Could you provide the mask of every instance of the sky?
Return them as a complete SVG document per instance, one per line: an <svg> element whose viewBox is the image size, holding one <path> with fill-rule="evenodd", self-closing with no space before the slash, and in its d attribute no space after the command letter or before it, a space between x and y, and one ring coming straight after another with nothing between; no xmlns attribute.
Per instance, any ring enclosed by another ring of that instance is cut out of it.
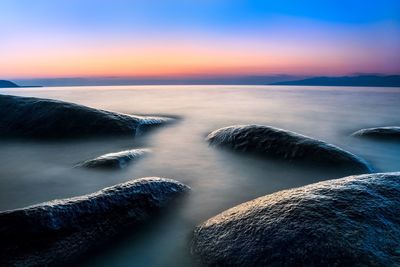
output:
<svg viewBox="0 0 400 267"><path fill-rule="evenodd" d="M323 1L305 0L301 1L201 0L151 0L141 1L107 0L0 0L0 79L87 77L180 77L224 75L274 75L281 74L310 76L327 75L331 76L361 73L400 74L400 0L355 1L349 0Z"/></svg>

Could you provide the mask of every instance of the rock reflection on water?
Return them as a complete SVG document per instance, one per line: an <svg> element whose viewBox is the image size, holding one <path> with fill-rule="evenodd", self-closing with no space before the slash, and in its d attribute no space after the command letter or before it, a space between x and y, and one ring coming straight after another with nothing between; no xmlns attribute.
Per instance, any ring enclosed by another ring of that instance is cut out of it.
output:
<svg viewBox="0 0 400 267"><path fill-rule="evenodd" d="M400 142L373 140L352 137L351 133L359 129L383 125L399 125L400 88L300 87L270 86L118 86L110 87L41 88L2 90L8 94L53 98L124 113L146 115L179 116L178 122L154 130L136 138L103 138L61 142L1 141L0 159L0 209L16 208L57 198L64 198L89 193L137 177L157 176L173 178L190 186L193 190L184 200L157 221L148 225L138 234L128 234L124 240L104 249L98 254L83 262L82 266L185 266L198 264L189 253L191 233L195 226L220 212L250 199L283 189L296 187L323 180L340 177L351 174L345 170L337 170L264 159L209 147L205 139L208 133L221 127L238 124L262 124L287 129L329 142L362 157L372 164L377 171L399 171ZM152 152L139 161L121 170L111 172L73 168L78 163L107 153L143 147L150 148Z"/></svg>

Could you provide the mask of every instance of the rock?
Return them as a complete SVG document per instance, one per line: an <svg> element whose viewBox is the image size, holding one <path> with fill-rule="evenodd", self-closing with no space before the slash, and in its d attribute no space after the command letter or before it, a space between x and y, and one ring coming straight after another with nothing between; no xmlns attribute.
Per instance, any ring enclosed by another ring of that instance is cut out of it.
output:
<svg viewBox="0 0 400 267"><path fill-rule="evenodd" d="M210 144L222 147L226 147L238 151L255 153L275 158L281 158L289 160L316 162L323 163L336 167L350 167L358 171L365 172L370 172L373 170L365 160L355 155L336 146L302 135L292 132L268 126L258 125L239 125L235 126L231 126L219 129L209 134L207 138Z"/></svg>
<svg viewBox="0 0 400 267"><path fill-rule="evenodd" d="M98 191L94 193L77 197L52 201L39 204L20 209L0 212L0 266L48 266L72 261L94 248L144 222L180 195L189 190L186 185L170 179L152 177L133 180Z"/></svg>
<svg viewBox="0 0 400 267"><path fill-rule="evenodd" d="M169 121L172 119L157 117L147 117L135 116L96 109L76 104L54 100L37 98L0 95L0 137L17 137L40 138L66 138L90 136L115 135L134 135L147 126L158 125Z"/></svg>
<svg viewBox="0 0 400 267"><path fill-rule="evenodd" d="M121 151L119 152L106 154L90 160L85 161L79 164L78 163L78 167L97 168L104 168L121 169L127 167L129 163L136 159L141 157L150 151L149 149L133 149L131 150Z"/></svg>
<svg viewBox="0 0 400 267"><path fill-rule="evenodd" d="M394 173L370 174L325 181L294 189L282 191L247 202L225 211L197 227L194 232L192 251L208 266L400 266L400 172Z"/></svg>
<svg viewBox="0 0 400 267"><path fill-rule="evenodd" d="M369 137L373 138L392 139L399 139L400 137L400 127L394 126L390 126L388 127L379 127L362 129L357 131L352 134L354 136Z"/></svg>

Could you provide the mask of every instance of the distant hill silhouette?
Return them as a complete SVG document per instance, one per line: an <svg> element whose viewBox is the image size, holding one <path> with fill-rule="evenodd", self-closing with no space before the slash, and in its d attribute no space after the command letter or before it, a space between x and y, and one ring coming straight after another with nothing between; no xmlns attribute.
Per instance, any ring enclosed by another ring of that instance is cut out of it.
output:
<svg viewBox="0 0 400 267"><path fill-rule="evenodd" d="M400 75L392 75L388 76L369 74L362 74L351 76L327 77L309 77L280 74L278 75L254 75L250 76L230 75L211 75L164 77L85 77L55 78L22 79L15 81L23 85L18 87L42 87L40 86L24 86L27 84L38 84L49 87L56 86L91 86L126 85L293 85L316 86L353 86L400 87ZM5 87L0 84L0 88Z"/></svg>
<svg viewBox="0 0 400 267"><path fill-rule="evenodd" d="M119 85L267 85L275 82L295 80L304 78L304 76L283 75L277 74L279 75L251 75L247 76L235 75L202 75L167 77L85 77L55 78L48 78L26 79L16 80L20 84L38 84L49 87L56 86L96 86Z"/></svg>
<svg viewBox="0 0 400 267"><path fill-rule="evenodd" d="M6 80L0 80L0 88L20 88L24 87L22 88L37 87L43 87L41 86L21 86L16 84L16 83Z"/></svg>
<svg viewBox="0 0 400 267"><path fill-rule="evenodd" d="M18 85L10 81L4 80L0 80L0 88L14 88L19 87Z"/></svg>
<svg viewBox="0 0 400 267"><path fill-rule="evenodd" d="M385 87L400 87L400 75L381 76L379 75L361 75L357 76L353 76L331 77L319 77L309 78L300 80L286 81L270 83L273 85L293 85L316 86L352 86Z"/></svg>

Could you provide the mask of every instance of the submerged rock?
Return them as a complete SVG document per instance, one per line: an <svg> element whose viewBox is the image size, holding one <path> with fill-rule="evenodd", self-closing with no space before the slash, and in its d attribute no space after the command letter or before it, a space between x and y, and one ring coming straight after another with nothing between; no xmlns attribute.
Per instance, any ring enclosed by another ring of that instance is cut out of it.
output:
<svg viewBox="0 0 400 267"><path fill-rule="evenodd" d="M168 204L173 199L190 189L186 185L170 179L152 177L133 180L101 190L95 193L78 197L51 201L20 209L0 212L0 266L45 266L68 262L75 259L91 249L128 230L146 220Z"/></svg>
<svg viewBox="0 0 400 267"><path fill-rule="evenodd" d="M121 151L119 152L106 154L90 160L85 161L79 164L78 163L78 167L97 168L117 168L121 169L126 167L130 163L134 160L141 157L150 151L149 149L133 149L131 150Z"/></svg>
<svg viewBox="0 0 400 267"><path fill-rule="evenodd" d="M373 170L366 161L355 155L336 146L302 135L292 132L268 126L258 125L237 125L219 129L209 134L207 138L210 144L223 147L227 147L237 151L251 152L278 158L293 160L315 161L323 163L330 164L335 167L338 166L347 166L363 172L370 172Z"/></svg>
<svg viewBox="0 0 400 267"><path fill-rule="evenodd" d="M135 135L139 130L148 126L156 125L167 122L172 119L157 117L146 117L136 116L112 112L88 107L76 104L55 100L27 97L22 97L6 95L0 95L0 136L13 137L48 138L64 138L90 136L113 135Z"/></svg>
<svg viewBox="0 0 400 267"><path fill-rule="evenodd" d="M378 138L395 139L393 138L400 139L400 127L394 126L390 126L386 127L379 127L362 129L355 132L351 135L365 137Z"/></svg>
<svg viewBox="0 0 400 267"><path fill-rule="evenodd" d="M340 179L326 181L294 189L282 191L247 202L230 209L210 219L195 229L192 250L208 266L400 266L400 172L394 173L373 174L347 177Z"/></svg>

